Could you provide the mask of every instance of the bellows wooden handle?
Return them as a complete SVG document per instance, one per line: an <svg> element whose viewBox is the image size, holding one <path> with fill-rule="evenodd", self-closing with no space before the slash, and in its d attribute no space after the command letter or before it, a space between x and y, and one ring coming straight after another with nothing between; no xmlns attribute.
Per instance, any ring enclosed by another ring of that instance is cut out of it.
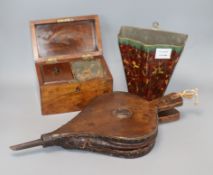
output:
<svg viewBox="0 0 213 175"><path fill-rule="evenodd" d="M158 105L158 110L159 112L164 111L168 111L166 110L173 109L175 107L181 106L183 104L183 100L182 96L178 93L171 93L165 96L160 99L159 100L158 104L157 107Z"/></svg>
<svg viewBox="0 0 213 175"><path fill-rule="evenodd" d="M185 90L184 91L177 93L172 93L165 96L159 99L154 101L154 102L159 104L157 104L158 108L158 112L159 122L162 122L160 123L175 121L179 119L180 115L179 111L173 108L183 105L183 98L192 99L194 98L194 104L198 104L199 103L198 98L198 89L196 88L197 89Z"/></svg>

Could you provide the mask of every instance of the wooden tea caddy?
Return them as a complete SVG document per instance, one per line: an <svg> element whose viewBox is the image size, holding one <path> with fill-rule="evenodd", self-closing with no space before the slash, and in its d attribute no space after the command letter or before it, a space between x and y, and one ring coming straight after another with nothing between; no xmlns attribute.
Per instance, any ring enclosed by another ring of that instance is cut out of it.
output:
<svg viewBox="0 0 213 175"><path fill-rule="evenodd" d="M158 130L158 123L172 121L179 119L179 113L173 108L182 105L183 101L183 97L191 98L198 93L194 91L185 91L181 93L173 93L158 99L152 101L148 101L138 96L125 92L117 92L105 94L97 97L89 103L87 107L68 123L56 130L47 134L42 135L40 139L33 141L9 147L16 151L41 145L45 147L50 146L60 146L69 149L78 149L107 154L120 157L133 158L142 156L148 153L154 146Z"/></svg>
<svg viewBox="0 0 213 175"><path fill-rule="evenodd" d="M32 43L36 69L39 82L41 107L42 114L52 114L82 110L93 98L102 94L112 92L112 85L113 83L112 76L108 68L103 56L99 19L98 15L92 15L90 16L86 16L62 18L45 20L33 21L31 23Z"/></svg>

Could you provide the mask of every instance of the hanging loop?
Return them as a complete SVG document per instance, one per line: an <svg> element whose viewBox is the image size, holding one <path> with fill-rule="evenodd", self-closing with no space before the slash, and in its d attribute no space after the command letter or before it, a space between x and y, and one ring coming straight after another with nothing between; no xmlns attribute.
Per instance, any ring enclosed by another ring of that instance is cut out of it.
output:
<svg viewBox="0 0 213 175"><path fill-rule="evenodd" d="M152 26L153 30L159 30L160 29L160 25L159 22L156 21L152 23Z"/></svg>

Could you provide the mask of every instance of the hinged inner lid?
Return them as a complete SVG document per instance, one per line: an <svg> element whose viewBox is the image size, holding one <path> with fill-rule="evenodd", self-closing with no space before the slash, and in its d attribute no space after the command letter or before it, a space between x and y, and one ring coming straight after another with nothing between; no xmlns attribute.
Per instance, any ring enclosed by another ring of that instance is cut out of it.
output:
<svg viewBox="0 0 213 175"><path fill-rule="evenodd" d="M76 17L55 19L50 20L34 21L31 23L33 46L34 50L34 54L36 61L45 61L52 58L59 60L60 59L65 59L81 57L86 54L89 54L93 56L102 54L102 49L99 22L98 16L95 15L93 16Z"/></svg>

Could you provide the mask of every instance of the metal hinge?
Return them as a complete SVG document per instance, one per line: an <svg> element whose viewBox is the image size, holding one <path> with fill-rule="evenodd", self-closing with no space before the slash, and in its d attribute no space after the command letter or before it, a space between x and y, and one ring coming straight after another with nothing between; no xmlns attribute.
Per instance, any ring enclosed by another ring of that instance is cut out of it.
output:
<svg viewBox="0 0 213 175"><path fill-rule="evenodd" d="M85 60L90 60L94 58L91 54L84 54L83 56L82 54L82 59Z"/></svg>
<svg viewBox="0 0 213 175"><path fill-rule="evenodd" d="M61 23L74 21L74 19L72 18L62 18L64 19L59 19L58 18L57 23Z"/></svg>
<svg viewBox="0 0 213 175"><path fill-rule="evenodd" d="M47 64L57 63L57 58L48 58L46 61Z"/></svg>

